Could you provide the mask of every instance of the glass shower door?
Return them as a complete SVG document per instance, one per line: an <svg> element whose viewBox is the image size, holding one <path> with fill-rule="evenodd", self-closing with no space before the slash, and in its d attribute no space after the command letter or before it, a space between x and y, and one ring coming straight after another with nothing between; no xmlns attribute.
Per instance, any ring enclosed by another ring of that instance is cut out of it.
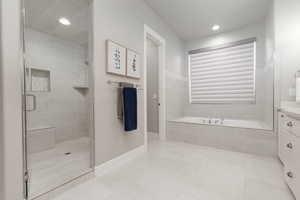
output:
<svg viewBox="0 0 300 200"><path fill-rule="evenodd" d="M29 200L38 197L68 182L93 170L92 150L93 148L92 97L90 76L91 68L90 64L91 52L90 38L91 20L90 14L92 3L88 0L24 0L25 14L24 36L25 56L25 79L26 112L26 129L25 134L26 142L28 181L28 192Z"/></svg>

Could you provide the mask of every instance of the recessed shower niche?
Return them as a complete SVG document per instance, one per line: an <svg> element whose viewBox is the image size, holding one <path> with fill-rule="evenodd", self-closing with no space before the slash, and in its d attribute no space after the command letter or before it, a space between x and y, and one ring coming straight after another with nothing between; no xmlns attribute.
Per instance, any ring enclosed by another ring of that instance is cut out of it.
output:
<svg viewBox="0 0 300 200"><path fill-rule="evenodd" d="M50 92L51 90L51 85L50 70L35 68L26 68L27 91L36 92Z"/></svg>

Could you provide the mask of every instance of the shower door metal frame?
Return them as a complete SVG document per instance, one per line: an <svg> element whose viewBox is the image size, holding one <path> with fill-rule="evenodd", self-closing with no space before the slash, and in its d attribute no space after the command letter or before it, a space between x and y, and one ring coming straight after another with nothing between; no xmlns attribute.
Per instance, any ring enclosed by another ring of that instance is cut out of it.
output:
<svg viewBox="0 0 300 200"><path fill-rule="evenodd" d="M22 55L21 60L21 78L22 86L21 84L22 92L22 134L23 156L23 195L25 200L29 200L29 181L30 177L28 171L29 173L28 162L28 140L27 133L28 135L27 122L27 115L26 104L27 106L26 98L28 95L26 89L26 50L25 39L26 17L25 0L20 0L20 31L21 47L20 51ZM92 0L90 2L91 7L89 28L90 30L89 40L90 44L90 63L88 73L89 71L89 87L90 92L89 103L90 101L89 112L90 117L89 120L89 127L90 149L90 171L86 173L77 175L78 176L67 182L57 186L54 186L49 192L43 193L38 196L33 198L34 199L38 198L56 190L57 189L81 177L94 172L95 170L95 132L94 109L94 64L93 66L94 50L93 42L94 40L93 29L94 25L93 16L93 11L94 1Z"/></svg>

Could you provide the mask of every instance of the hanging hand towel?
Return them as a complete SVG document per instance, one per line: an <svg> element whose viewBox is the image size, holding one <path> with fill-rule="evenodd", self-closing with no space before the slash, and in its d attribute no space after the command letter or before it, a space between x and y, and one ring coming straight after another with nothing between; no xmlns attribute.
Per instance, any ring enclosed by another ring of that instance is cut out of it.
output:
<svg viewBox="0 0 300 200"><path fill-rule="evenodd" d="M121 83L120 81L118 90L117 105L117 116L119 120L123 122L123 112L124 114L123 110L124 106L123 99L123 88L126 87L130 87L128 88L134 87L134 85L130 83L122 82Z"/></svg>
<svg viewBox="0 0 300 200"><path fill-rule="evenodd" d="M124 125L125 131L132 131L137 129L137 89L135 88L129 88L125 87L127 88L123 88L123 97L124 115Z"/></svg>

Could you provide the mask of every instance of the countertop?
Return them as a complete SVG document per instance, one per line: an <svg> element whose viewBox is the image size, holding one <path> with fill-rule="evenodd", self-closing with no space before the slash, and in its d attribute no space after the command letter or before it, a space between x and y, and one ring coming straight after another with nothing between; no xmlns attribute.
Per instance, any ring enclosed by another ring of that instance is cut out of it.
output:
<svg viewBox="0 0 300 200"><path fill-rule="evenodd" d="M299 119L300 119L300 103L289 101L285 101L287 102L282 102L280 108L277 110L284 113L288 115L289 116Z"/></svg>

